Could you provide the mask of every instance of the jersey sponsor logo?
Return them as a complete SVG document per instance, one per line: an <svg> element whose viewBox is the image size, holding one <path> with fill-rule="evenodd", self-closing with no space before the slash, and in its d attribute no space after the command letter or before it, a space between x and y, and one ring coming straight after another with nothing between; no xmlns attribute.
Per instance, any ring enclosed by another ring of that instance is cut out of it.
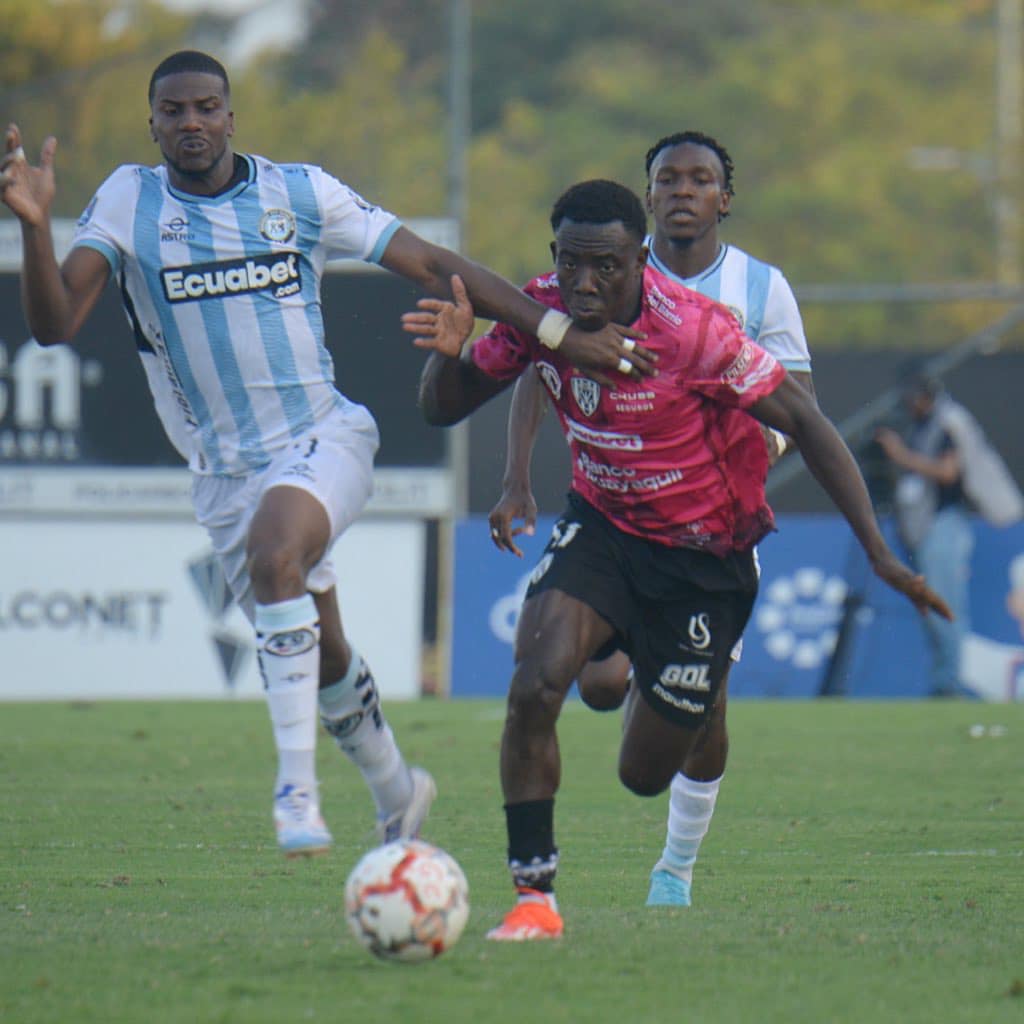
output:
<svg viewBox="0 0 1024 1024"><path fill-rule="evenodd" d="M195 238L195 234L189 230L189 221L185 217L178 215L161 226L160 242L192 242Z"/></svg>
<svg viewBox="0 0 1024 1024"><path fill-rule="evenodd" d="M612 402L617 413L641 413L654 411L656 394L654 391L641 390L635 391L616 391L609 392L609 397Z"/></svg>
<svg viewBox="0 0 1024 1024"><path fill-rule="evenodd" d="M681 710L694 714L704 715L705 710L705 705L701 702L697 702L684 697L673 694L666 689L659 683L655 683L651 690L661 699L667 703Z"/></svg>
<svg viewBox="0 0 1024 1024"><path fill-rule="evenodd" d="M646 295L647 302L654 313L674 326L680 326L683 318L675 312L676 303L661 291L653 282L648 287Z"/></svg>
<svg viewBox="0 0 1024 1024"><path fill-rule="evenodd" d="M624 494L631 491L641 493L656 491L682 480L684 475L682 471L675 468L643 477L637 477L637 469L626 466L618 466L596 461L588 456L585 451L581 451L577 463L580 470L591 483L602 489Z"/></svg>
<svg viewBox="0 0 1024 1024"><path fill-rule="evenodd" d="M554 366L547 362L537 362L536 367L537 371L542 381L556 401L561 397L562 386L560 377Z"/></svg>
<svg viewBox="0 0 1024 1024"><path fill-rule="evenodd" d="M296 233L296 220L291 211L279 208L272 208L264 212L259 224L259 232L262 237L271 242L282 243L290 241Z"/></svg>
<svg viewBox="0 0 1024 1024"><path fill-rule="evenodd" d="M301 291L301 276L297 262L300 254L293 252L264 254L242 259L236 259L162 269L161 276L166 300L171 303L196 301L227 296L269 291L278 299Z"/></svg>
<svg viewBox="0 0 1024 1024"><path fill-rule="evenodd" d="M750 367L753 362L755 351L753 345L749 342L744 342L738 354L732 363L722 374L722 380L729 384L735 383Z"/></svg>
<svg viewBox="0 0 1024 1024"><path fill-rule="evenodd" d="M663 669L658 680L665 686L697 692L710 692L710 682L708 678L710 666L706 664L690 665L668 664Z"/></svg>
<svg viewBox="0 0 1024 1024"><path fill-rule="evenodd" d="M615 432L595 430L566 417L569 434L573 439L595 447L617 450L634 451L643 451L643 441L640 436L623 434Z"/></svg>
<svg viewBox="0 0 1024 1024"><path fill-rule="evenodd" d="M574 376L571 381L571 386L574 397L578 406L586 416L591 416L597 409L600 402L601 388L597 382L585 377Z"/></svg>
<svg viewBox="0 0 1024 1024"><path fill-rule="evenodd" d="M558 283L557 274L553 272L537 279L533 282L537 288L545 290L550 289L557 289Z"/></svg>

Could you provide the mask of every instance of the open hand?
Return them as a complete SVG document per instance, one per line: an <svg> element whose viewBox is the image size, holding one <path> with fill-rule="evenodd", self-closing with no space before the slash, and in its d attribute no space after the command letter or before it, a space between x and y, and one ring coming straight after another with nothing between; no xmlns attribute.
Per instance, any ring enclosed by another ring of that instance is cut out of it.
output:
<svg viewBox="0 0 1024 1024"><path fill-rule="evenodd" d="M952 622L954 618L952 611L943 599L929 587L924 576L914 573L891 553L872 566L876 574L892 588L904 594L922 614L933 612Z"/></svg>
<svg viewBox="0 0 1024 1024"><path fill-rule="evenodd" d="M24 223L36 226L46 223L55 192L54 157L58 141L52 136L47 138L42 145L39 167L35 167L29 164L23 149L20 131L17 125L11 123L5 133L4 155L0 159L0 199Z"/></svg>
<svg viewBox="0 0 1024 1024"><path fill-rule="evenodd" d="M403 331L417 335L413 340L414 346L436 351L443 355L454 358L459 357L463 344L472 332L475 319L474 312L464 284L458 275L453 275L451 279L453 302L434 298L422 298L417 303L417 312L405 312L401 318Z"/></svg>
<svg viewBox="0 0 1024 1024"><path fill-rule="evenodd" d="M537 505L528 485L521 487L509 487L505 489L497 504L493 507L488 516L492 541L499 550L506 550L521 558L524 554L513 539L523 533L530 537L534 534L537 515ZM523 525L513 527L512 522L517 519L523 520Z"/></svg>

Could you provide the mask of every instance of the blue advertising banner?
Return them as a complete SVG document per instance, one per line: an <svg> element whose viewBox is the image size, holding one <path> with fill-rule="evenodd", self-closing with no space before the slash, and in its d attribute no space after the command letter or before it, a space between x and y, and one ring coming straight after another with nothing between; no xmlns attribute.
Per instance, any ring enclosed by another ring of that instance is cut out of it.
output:
<svg viewBox="0 0 1024 1024"><path fill-rule="evenodd" d="M913 607L874 578L844 521L838 517L791 517L779 517L779 531L764 540L759 549L762 572L761 593L744 637L743 659L730 678L730 697L808 698L824 692L858 698L908 698L924 696L930 688L929 661L924 632ZM523 560L496 550L490 540L485 517L470 517L456 526L452 696L504 696L512 669L512 644L519 610L531 570L539 558L555 519L540 519L535 537L522 537ZM979 698L996 701L1024 700L1024 525L999 530L977 520L971 583L971 619L964 644L962 674L965 684Z"/></svg>

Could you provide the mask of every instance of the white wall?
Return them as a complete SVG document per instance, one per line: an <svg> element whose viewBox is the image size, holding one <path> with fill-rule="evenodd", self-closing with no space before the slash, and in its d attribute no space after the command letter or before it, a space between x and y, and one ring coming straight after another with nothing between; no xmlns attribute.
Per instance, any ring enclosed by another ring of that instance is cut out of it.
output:
<svg viewBox="0 0 1024 1024"><path fill-rule="evenodd" d="M128 698L188 698L259 697L261 689L249 625L236 605L228 603L203 530L182 520L30 521L0 519L0 700ZM425 539L424 523L413 518L357 522L341 539L331 553L339 579L339 596L347 635L370 662L384 698L403 699L420 695Z"/></svg>

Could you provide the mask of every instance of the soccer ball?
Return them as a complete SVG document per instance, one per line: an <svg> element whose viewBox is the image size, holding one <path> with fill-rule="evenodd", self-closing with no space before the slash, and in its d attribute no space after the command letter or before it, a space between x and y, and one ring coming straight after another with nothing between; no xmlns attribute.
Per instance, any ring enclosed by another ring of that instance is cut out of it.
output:
<svg viewBox="0 0 1024 1024"><path fill-rule="evenodd" d="M421 840L400 840L377 847L365 854L350 873L345 886L345 908L347 921L359 942L379 958L404 962L417 962L434 958L453 946L461 934L469 916L468 885L463 872L455 860L443 850Z"/></svg>

